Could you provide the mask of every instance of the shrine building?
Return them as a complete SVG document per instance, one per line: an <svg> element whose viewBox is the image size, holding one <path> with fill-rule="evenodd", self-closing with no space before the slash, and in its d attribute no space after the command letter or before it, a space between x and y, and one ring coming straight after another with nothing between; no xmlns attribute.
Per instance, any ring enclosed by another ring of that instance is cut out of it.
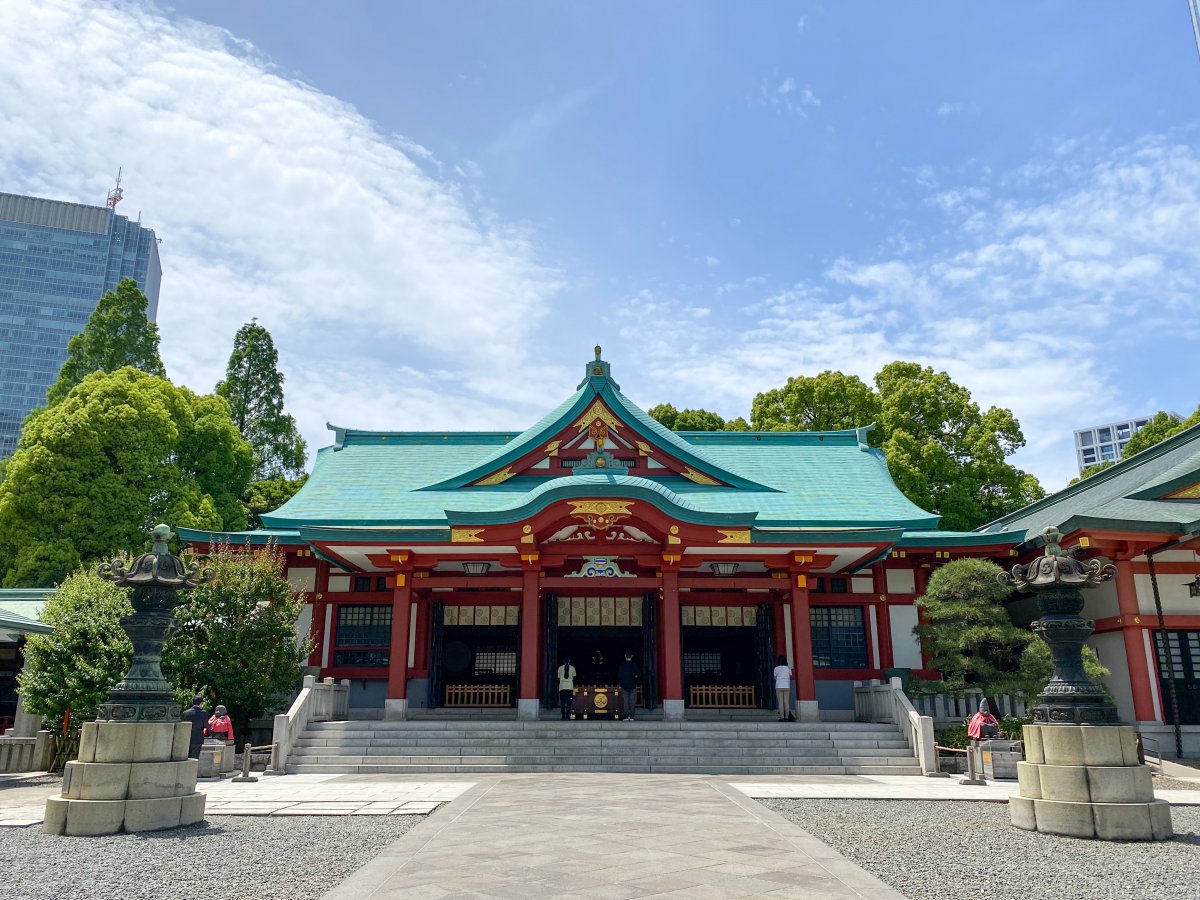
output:
<svg viewBox="0 0 1200 900"><path fill-rule="evenodd" d="M416 708L507 707L525 719L557 704L556 668L568 656L578 671L576 685L610 685L627 651L643 671L638 704L672 719L686 718L690 709L774 707L771 671L778 656L785 656L796 674L792 694L798 719L852 719L854 682L902 673L933 678L912 630L919 620L914 603L937 565L966 556L991 558L1006 566L1037 550L1033 521L966 533L937 530L938 517L912 504L895 486L881 452L867 446L867 429L823 432L671 432L624 397L598 347L574 393L525 432L383 432L334 427L334 443L320 451L308 481L288 503L263 517L262 530L234 534L178 529L199 551L221 540L237 545L276 542L285 554L288 578L307 598L299 629L315 642L309 664L323 677L351 680L350 711L358 717L406 718Z"/></svg>

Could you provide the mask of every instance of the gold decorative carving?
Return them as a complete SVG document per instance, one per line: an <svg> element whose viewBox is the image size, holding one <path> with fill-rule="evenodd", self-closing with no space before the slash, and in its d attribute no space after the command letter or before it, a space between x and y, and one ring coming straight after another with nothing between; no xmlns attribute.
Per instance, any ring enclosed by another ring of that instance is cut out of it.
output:
<svg viewBox="0 0 1200 900"><path fill-rule="evenodd" d="M504 482L514 474L511 470L512 466L509 466L485 478L475 482L475 486L484 486L495 485Z"/></svg>
<svg viewBox="0 0 1200 900"><path fill-rule="evenodd" d="M721 483L689 466L687 466L682 474L690 480L698 484L705 485L718 485Z"/></svg>
<svg viewBox="0 0 1200 900"><path fill-rule="evenodd" d="M670 525L669 531L671 534L676 535L679 533L679 525Z"/></svg>
<svg viewBox="0 0 1200 900"><path fill-rule="evenodd" d="M532 530L532 526L528 524L522 526L522 533L527 534L531 533Z"/></svg>
<svg viewBox="0 0 1200 900"><path fill-rule="evenodd" d="M1200 482L1191 485L1175 491L1169 494L1165 495L1164 499L1200 499Z"/></svg>
<svg viewBox="0 0 1200 900"><path fill-rule="evenodd" d="M636 446L641 456L651 456L653 451L650 445L643 441L637 441Z"/></svg>
<svg viewBox="0 0 1200 900"><path fill-rule="evenodd" d="M634 501L589 500L584 501L567 501L574 508L569 515L584 520L589 527L596 529L608 529L621 520L632 516L628 508Z"/></svg>
<svg viewBox="0 0 1200 900"><path fill-rule="evenodd" d="M544 452L551 457L557 457L559 448L561 444L561 440L555 440L548 443L544 449Z"/></svg>
<svg viewBox="0 0 1200 900"><path fill-rule="evenodd" d="M601 401L596 400L593 404L575 424L576 428L581 431L585 428L589 428L598 421L605 423L613 432L621 430L622 424L604 405Z"/></svg>
<svg viewBox="0 0 1200 900"><path fill-rule="evenodd" d="M451 528L451 543L483 543L484 541L479 535L485 530L482 528Z"/></svg>
<svg viewBox="0 0 1200 900"><path fill-rule="evenodd" d="M608 439L609 429L607 424L602 419L597 419L589 425L588 431L589 437L594 443L597 449L603 449Z"/></svg>
<svg viewBox="0 0 1200 900"><path fill-rule="evenodd" d="M724 536L717 542L720 544L747 544L751 543L751 534L748 529L734 530L716 529Z"/></svg>

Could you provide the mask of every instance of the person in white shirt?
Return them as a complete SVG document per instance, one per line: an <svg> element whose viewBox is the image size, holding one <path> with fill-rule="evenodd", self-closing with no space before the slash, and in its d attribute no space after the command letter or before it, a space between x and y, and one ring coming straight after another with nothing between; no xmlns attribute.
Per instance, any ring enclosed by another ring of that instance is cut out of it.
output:
<svg viewBox="0 0 1200 900"><path fill-rule="evenodd" d="M557 672L559 695L562 719L567 721L570 712L574 688L574 680L576 676L576 669L572 666L570 658L566 657L558 668Z"/></svg>
<svg viewBox="0 0 1200 900"><path fill-rule="evenodd" d="M790 714L790 692L792 676L792 671L788 664L785 656L779 654L773 673L778 705L779 721L787 721Z"/></svg>

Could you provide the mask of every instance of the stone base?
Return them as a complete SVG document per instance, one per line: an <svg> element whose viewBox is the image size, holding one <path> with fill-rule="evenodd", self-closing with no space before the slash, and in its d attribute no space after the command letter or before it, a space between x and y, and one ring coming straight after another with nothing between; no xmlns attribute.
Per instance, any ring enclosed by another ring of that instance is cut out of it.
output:
<svg viewBox="0 0 1200 900"><path fill-rule="evenodd" d="M384 703L384 720L407 720L408 703L407 699L397 699L387 698Z"/></svg>
<svg viewBox="0 0 1200 900"><path fill-rule="evenodd" d="M224 742L218 741L206 740L201 747L198 763L198 777L206 779L220 778L223 772L225 764L226 746Z"/></svg>
<svg viewBox="0 0 1200 900"><path fill-rule="evenodd" d="M102 723L85 723L81 737L79 759L67 763L61 796L49 798L42 828L43 833L85 836L167 829L202 821L205 797L195 791L199 762L188 757L191 723Z"/></svg>
<svg viewBox="0 0 1200 900"><path fill-rule="evenodd" d="M520 720L538 720L540 716L540 702L537 698L531 699L522 699L517 700L517 718Z"/></svg>
<svg viewBox="0 0 1200 900"><path fill-rule="evenodd" d="M799 721L810 722L820 721L819 705L817 700L796 700L796 716Z"/></svg>
<svg viewBox="0 0 1200 900"><path fill-rule="evenodd" d="M1013 826L1046 833L1105 840L1166 840L1173 836L1169 803L1154 799L1150 768L1138 764L1134 730L1131 726L1026 725L1024 731L1027 761L1017 764L1019 794L1010 797L1010 815Z"/></svg>
<svg viewBox="0 0 1200 900"><path fill-rule="evenodd" d="M683 700L662 700L663 720L681 721L685 719L685 705Z"/></svg>

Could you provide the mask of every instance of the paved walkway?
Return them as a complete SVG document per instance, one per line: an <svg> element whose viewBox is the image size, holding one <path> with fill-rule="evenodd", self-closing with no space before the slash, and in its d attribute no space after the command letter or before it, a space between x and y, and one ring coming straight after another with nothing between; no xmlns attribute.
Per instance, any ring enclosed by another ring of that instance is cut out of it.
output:
<svg viewBox="0 0 1200 900"><path fill-rule="evenodd" d="M569 775L512 775L487 779L425 820L327 895L324 900L380 900L384 898L513 897L632 898L636 897L721 898L746 897L904 900L901 895L795 825L761 807L722 779L700 776L573 774Z"/></svg>
<svg viewBox="0 0 1200 900"><path fill-rule="evenodd" d="M270 777L260 776L256 783L238 783L227 780L198 784L198 789L207 794L205 815L428 815L441 804L456 799L474 784L474 780L448 781L398 780L387 776L298 775Z"/></svg>

